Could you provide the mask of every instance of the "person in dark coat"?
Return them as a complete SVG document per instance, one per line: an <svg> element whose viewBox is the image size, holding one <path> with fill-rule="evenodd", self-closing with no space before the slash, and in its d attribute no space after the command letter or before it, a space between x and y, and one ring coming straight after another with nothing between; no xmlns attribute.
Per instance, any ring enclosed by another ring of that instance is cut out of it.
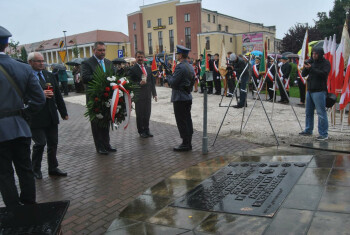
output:
<svg viewBox="0 0 350 235"><path fill-rule="evenodd" d="M130 68L128 72L129 72L130 80L136 84L140 84L141 86L137 99L135 103L135 107L137 127L140 137L144 138L153 137L153 135L149 129L149 124L151 112L151 106L152 96L157 103L157 95L155 85L155 79L152 74L151 67L145 66L144 61L144 51L136 51L135 55L137 62L134 66Z"/></svg>
<svg viewBox="0 0 350 235"><path fill-rule="evenodd" d="M311 136L313 132L314 124L314 113L316 108L318 119L318 129L319 135L316 139L320 141L328 140L328 119L326 109L327 84L327 80L330 70L331 66L328 60L323 57L324 53L323 48L313 48L312 53L312 59L308 60L304 65L304 68L302 72L302 76L304 77L308 76L307 83L306 106L305 130L298 134L305 136Z"/></svg>
<svg viewBox="0 0 350 235"><path fill-rule="evenodd" d="M172 89L171 103L173 101L174 112L177 125L180 135L183 141L179 146L172 149L175 151L188 151L192 150L192 145L193 125L191 115L192 98L191 91L191 80L194 79L194 70L187 60L190 49L184 47L180 45L177 45L177 59L179 63L176 67L173 75L167 75L167 80Z"/></svg>
<svg viewBox="0 0 350 235"><path fill-rule="evenodd" d="M213 80L211 81L204 80L206 81L208 91L207 94L213 94ZM211 58L211 54L207 54L209 63L209 71L213 72L214 70L214 66L213 62L214 63L212 59Z"/></svg>
<svg viewBox="0 0 350 235"><path fill-rule="evenodd" d="M215 89L215 95L221 95L221 76L219 70L219 55L217 52L214 56L213 65L213 81Z"/></svg>
<svg viewBox="0 0 350 235"><path fill-rule="evenodd" d="M239 83L240 93L240 97L239 102L238 104L233 106L235 108L241 108L245 106L246 104L247 89L246 88L249 77L248 66L246 69L246 63L243 59L239 57L234 53L233 52L230 56L230 62L233 66L233 71L236 72L237 79L240 79L240 85ZM242 72L244 74L241 76Z"/></svg>
<svg viewBox="0 0 350 235"><path fill-rule="evenodd" d="M81 69L81 73L83 81L87 86L87 91L89 88L89 84L93 79L93 75L97 67L99 67L106 71L106 69L112 69L112 62L105 58L105 52L106 48L104 42L96 42L94 45L94 55L88 59L82 62ZM100 154L106 155L110 152L116 152L117 150L110 145L109 127L100 127L94 119L91 123L91 127L94 141L96 150ZM90 94L86 93L86 102L88 103L89 99L89 95Z"/></svg>
<svg viewBox="0 0 350 235"><path fill-rule="evenodd" d="M45 104L45 97L37 79L35 78L29 65L16 61L4 53L5 49L8 45L8 38L13 35L0 25L0 101L0 139L0 189L3 200L7 208L12 208L22 204L34 204L36 201L35 182L30 157L31 132L28 124L25 119L23 114L29 115L42 109ZM21 191L19 196L15 181L13 165L14 165L20 183L19 186ZM6 74L11 78L15 85L11 85L11 83L8 79ZM23 101L25 98L27 105L25 106Z"/></svg>
<svg viewBox="0 0 350 235"><path fill-rule="evenodd" d="M28 54L28 62L32 67L34 76L37 78L44 92L46 99L45 107L39 112L30 117L30 126L34 143L32 154L32 160L34 175L36 179L42 179L41 164L45 145L47 145L47 155L49 175L62 176L67 176L67 174L59 169L56 154L57 154L58 136L58 128L59 120L57 110L58 109L63 120L67 120L69 119L66 107L57 83L54 76L49 72L44 69L44 59L41 53L37 52L33 52Z"/></svg>
<svg viewBox="0 0 350 235"><path fill-rule="evenodd" d="M227 72L226 76L227 80L227 84L228 90L226 97L232 97L234 92L234 81L233 66L230 64L229 59L232 52L228 52L227 55L227 59L226 57L227 63L227 69L226 67Z"/></svg>
<svg viewBox="0 0 350 235"><path fill-rule="evenodd" d="M268 57L267 69L268 71L266 78L267 90L269 95L269 99L266 101L273 101L274 93L273 86L275 75L275 73L274 58L270 57ZM275 99L276 101L276 98Z"/></svg>
<svg viewBox="0 0 350 235"><path fill-rule="evenodd" d="M282 103L289 103L289 98L288 100L289 94L289 93L286 88L290 87L289 86L289 78L292 66L291 68L291 66L288 61L288 58L284 57L281 58L282 62L282 65L280 69L280 79L276 79L276 80L278 84L281 97L281 100L277 102ZM281 86L284 86L285 88L284 90ZM286 89L286 93L285 91Z"/></svg>

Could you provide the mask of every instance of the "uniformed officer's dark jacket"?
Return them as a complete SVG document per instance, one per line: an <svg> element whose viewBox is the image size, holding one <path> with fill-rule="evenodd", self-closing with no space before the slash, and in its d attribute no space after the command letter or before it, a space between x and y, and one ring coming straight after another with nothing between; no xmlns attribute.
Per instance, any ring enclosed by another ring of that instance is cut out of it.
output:
<svg viewBox="0 0 350 235"><path fill-rule="evenodd" d="M281 70L283 74L283 78L286 79L288 79L289 76L291 71L291 64L290 66L289 62L284 63L281 67Z"/></svg>
<svg viewBox="0 0 350 235"><path fill-rule="evenodd" d="M57 108L60 113L62 119L68 115L67 110L56 80L53 74L47 71L43 70L42 72L44 76L46 83L50 83L53 87L54 91L54 96L51 98L46 98L46 102L44 108L37 113L31 116L30 121L30 127L33 129L40 128L44 128L53 125L59 124L59 120L57 110ZM42 88L45 89L45 84L41 84Z"/></svg>
<svg viewBox="0 0 350 235"><path fill-rule="evenodd" d="M249 76L248 68L244 71L245 67L246 67L246 63L245 62L242 58L238 57L237 56L237 60L234 62L233 63L233 68L234 66L233 71L237 72L236 73L237 79L239 79L243 71L245 72L243 73L245 74L243 74L241 79L243 80L245 78Z"/></svg>
<svg viewBox="0 0 350 235"><path fill-rule="evenodd" d="M25 112L29 114L30 113L39 111L45 105L45 97L42 88L41 88L37 79L33 74L30 66L19 62L4 54L0 54L0 64L13 79L23 94L23 98L29 102ZM27 123L22 116L17 115L1 118L0 119L0 142L11 140L21 137L31 137L31 132ZM24 107L24 103L16 91L8 81L4 75L0 71L0 113L13 111L23 109Z"/></svg>
<svg viewBox="0 0 350 235"><path fill-rule="evenodd" d="M192 96L190 92L186 89L190 88L191 81L191 77L194 76L194 71L193 66L190 65L187 60L184 60L176 66L175 70L173 75L167 75L167 79L170 86L171 86L172 90L171 102L192 100Z"/></svg>
<svg viewBox="0 0 350 235"><path fill-rule="evenodd" d="M214 59L213 61L213 77L216 79L220 79L219 64L219 60L215 61ZM216 66L218 70L217 72L215 69L214 64L214 62Z"/></svg>

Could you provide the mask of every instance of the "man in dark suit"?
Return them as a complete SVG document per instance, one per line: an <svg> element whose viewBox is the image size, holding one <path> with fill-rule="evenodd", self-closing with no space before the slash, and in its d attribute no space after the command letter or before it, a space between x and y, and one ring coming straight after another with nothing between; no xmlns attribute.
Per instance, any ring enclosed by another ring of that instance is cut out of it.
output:
<svg viewBox="0 0 350 235"><path fill-rule="evenodd" d="M213 65L214 70L213 71L213 81L215 89L215 95L221 95L221 76L219 70L219 55L217 52L214 56Z"/></svg>
<svg viewBox="0 0 350 235"><path fill-rule="evenodd" d="M135 83L142 85L136 102L135 103L135 107L136 117L138 132L142 138L154 137L149 130L149 123L151 112L151 107L152 95L157 103L157 95L155 87L155 79L152 74L152 72L150 68L144 65L144 51L137 51L135 55L137 62L134 66L129 69L130 80Z"/></svg>
<svg viewBox="0 0 350 235"><path fill-rule="evenodd" d="M40 110L45 105L45 97L42 89L38 81L34 76L30 67L13 59L4 53L5 49L8 45L8 38L12 35L6 29L0 26L0 101L0 139L0 189L4 203L9 208L20 205L20 203L27 204L32 204L36 202L35 184L30 155L31 131L24 117L23 113L29 114ZM15 166L21 192L19 197L15 181L12 163ZM25 109L23 100L26 100L28 105ZM15 85L11 85L12 80Z"/></svg>
<svg viewBox="0 0 350 235"><path fill-rule="evenodd" d="M81 71L83 82L89 86L88 83L93 80L93 75L95 70L99 65L105 72L107 68L108 69L112 69L112 62L105 58L105 52L106 50L104 42L96 42L94 45L94 55L87 60L82 63L81 67ZM110 142L109 131L109 127L106 128L98 126L97 121L91 121L91 127L96 150L100 154L106 155L110 152L116 152L117 150L111 147ZM89 95L87 92L86 98L86 102L90 101L89 100Z"/></svg>
<svg viewBox="0 0 350 235"><path fill-rule="evenodd" d="M32 154L32 160L34 175L36 179L42 179L41 164L45 145L47 145L47 155L49 175L60 176L67 176L67 174L58 168L58 162L56 157L58 141L58 128L59 120L57 110L58 109L63 120L68 120L68 116L65 104L58 86L58 84L54 76L49 72L45 70L44 59L41 53L37 52L33 52L28 54L28 61L32 68L34 76L36 77L44 91L46 102L44 108L39 112L31 116L30 126L34 143Z"/></svg>

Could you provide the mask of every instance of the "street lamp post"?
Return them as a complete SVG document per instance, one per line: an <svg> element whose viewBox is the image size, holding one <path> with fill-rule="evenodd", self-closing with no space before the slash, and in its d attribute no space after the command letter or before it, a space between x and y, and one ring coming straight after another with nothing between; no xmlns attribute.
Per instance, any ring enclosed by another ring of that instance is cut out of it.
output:
<svg viewBox="0 0 350 235"><path fill-rule="evenodd" d="M63 33L64 33L65 43L66 55L67 63L68 61L68 57L67 59L68 53L66 39L66 32L68 32L64 30Z"/></svg>

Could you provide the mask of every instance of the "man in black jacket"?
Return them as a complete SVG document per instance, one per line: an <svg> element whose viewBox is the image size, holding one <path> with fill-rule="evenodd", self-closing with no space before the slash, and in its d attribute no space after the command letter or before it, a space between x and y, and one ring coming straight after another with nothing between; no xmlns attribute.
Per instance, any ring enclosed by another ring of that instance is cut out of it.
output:
<svg viewBox="0 0 350 235"><path fill-rule="evenodd" d="M249 77L248 66L246 69L246 64L244 60L236 55L237 54L233 53L230 56L230 62L233 66L233 71L236 72L237 79L240 79L240 85L239 83L240 93L240 99L238 104L233 106L235 108L241 108L245 106L246 104L246 99L247 93L246 86L249 79ZM244 74L241 76L242 72Z"/></svg>
<svg viewBox="0 0 350 235"><path fill-rule="evenodd" d="M128 72L129 72L130 80L136 84L140 84L141 88L139 92L137 100L135 104L136 119L138 132L142 138L153 137L149 129L149 123L151 112L151 106L152 96L157 103L157 95L155 87L155 79L152 74L152 72L150 68L144 65L144 51L137 51L135 55L137 62L134 66L130 68Z"/></svg>
<svg viewBox="0 0 350 235"><path fill-rule="evenodd" d="M289 103L289 98L288 100L289 92L286 90L289 89L289 78L291 70L291 66L288 61L288 58L286 57L282 57L281 59L283 64L282 65L280 69L280 80L278 79L276 79L279 87L281 98L281 100L277 102L281 103L285 103L285 104ZM284 86L285 89L284 89L280 86Z"/></svg>
<svg viewBox="0 0 350 235"><path fill-rule="evenodd" d="M213 81L215 88L215 95L221 95L221 76L219 70L219 55L217 52L214 56L213 65L214 70L213 71Z"/></svg>
<svg viewBox="0 0 350 235"><path fill-rule="evenodd" d="M82 62L81 69L82 78L84 83L87 84L93 80L93 75L97 67L99 67L106 71L106 69L112 69L112 62L104 58L105 56L105 50L106 50L104 42L96 42L94 45L94 55L87 60ZM98 126L97 121L91 121L91 127L96 150L100 154L106 155L110 152L116 152L117 150L111 147L110 142L109 131L109 127L106 128ZM86 96L87 104L89 100L89 95L87 92ZM88 91L88 85L87 88Z"/></svg>
<svg viewBox="0 0 350 235"><path fill-rule="evenodd" d="M32 154L32 162L35 179L42 179L41 164L45 146L47 143L47 157L48 161L49 175L62 176L67 176L67 174L58 168L58 162L56 157L58 141L58 128L59 120L57 110L58 109L63 120L68 120L67 110L56 80L55 77L44 69L44 59L41 53L37 52L33 52L28 55L28 61L32 68L34 76L38 79L46 98L46 102L44 108L39 112L31 116L30 126L34 143Z"/></svg>
<svg viewBox="0 0 350 235"><path fill-rule="evenodd" d="M314 48L312 51L312 59L305 62L303 71L302 72L303 77L309 76L307 80L306 108L306 117L305 130L298 134L305 136L309 136L312 135L314 124L314 110L316 109L318 117L318 129L319 135L316 140L322 141L328 139L328 121L326 109L327 84L327 80L330 69L330 63L323 57L324 53L323 48Z"/></svg>

